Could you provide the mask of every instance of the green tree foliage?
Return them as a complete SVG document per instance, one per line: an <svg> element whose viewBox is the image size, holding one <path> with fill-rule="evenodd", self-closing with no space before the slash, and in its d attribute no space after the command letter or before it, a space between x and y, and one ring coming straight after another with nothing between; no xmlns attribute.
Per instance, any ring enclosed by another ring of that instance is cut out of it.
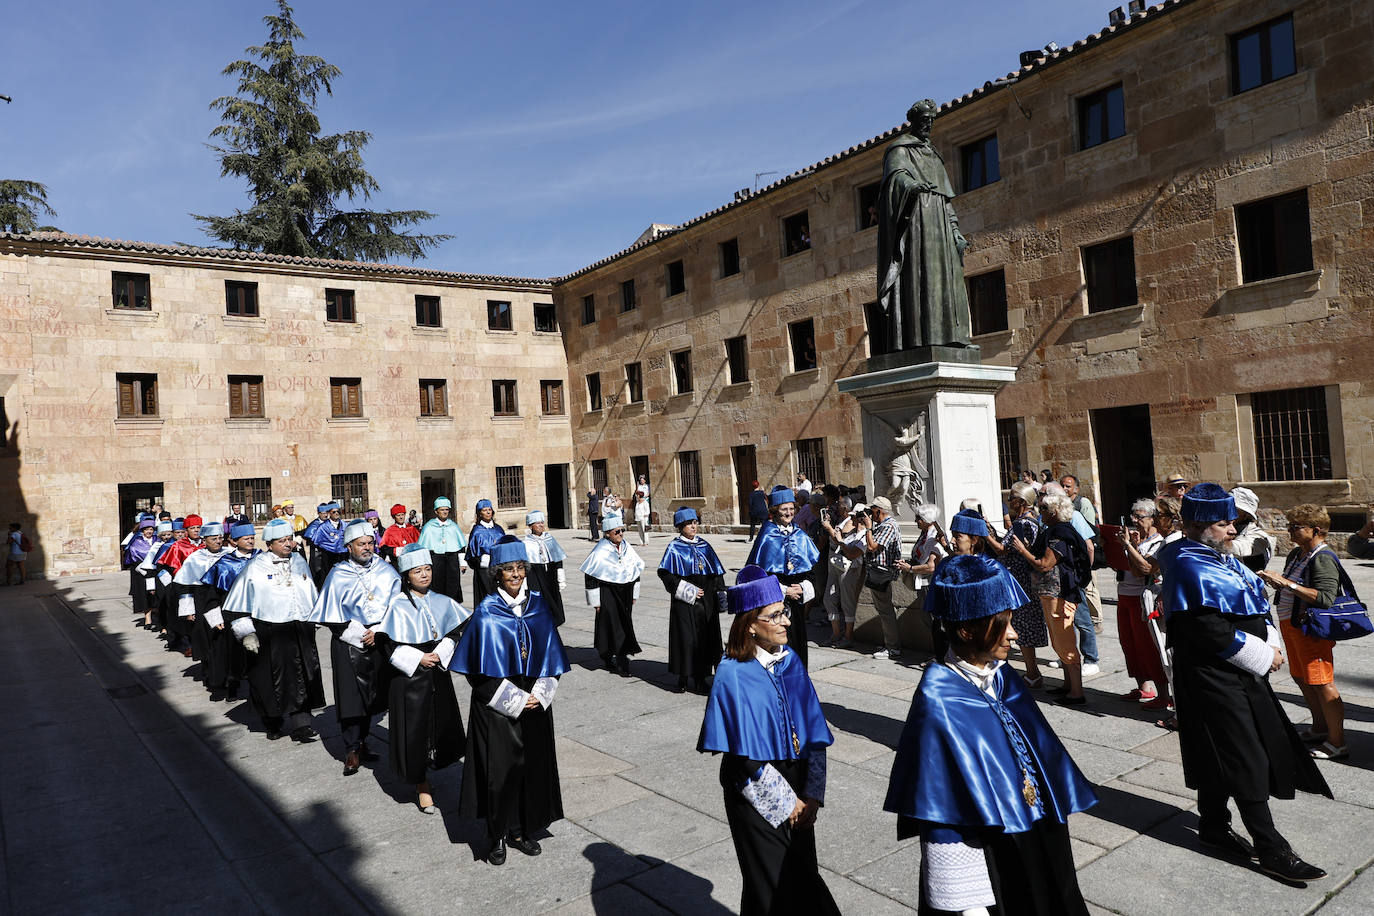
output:
<svg viewBox="0 0 1374 916"><path fill-rule="evenodd" d="M21 180L0 180L0 231L15 233L26 233L51 230L55 227L39 225L39 215L56 216L56 212L47 203L47 187L40 182Z"/></svg>
<svg viewBox="0 0 1374 916"><path fill-rule="evenodd" d="M425 210L378 211L340 208L339 202L369 198L380 186L363 167L362 150L372 135L361 130L323 136L315 107L320 90L332 95L331 84L342 72L318 56L299 54L293 42L305 39L286 0L278 0L280 15L263 17L270 33L266 44L245 49L258 60L237 60L226 67L222 73L239 78L238 95L218 98L211 105L224 122L211 132L224 176L235 175L247 181L254 205L231 216L196 216L209 235L238 249L285 255L373 261L403 257L413 261L450 236L413 233L404 229L435 217Z"/></svg>

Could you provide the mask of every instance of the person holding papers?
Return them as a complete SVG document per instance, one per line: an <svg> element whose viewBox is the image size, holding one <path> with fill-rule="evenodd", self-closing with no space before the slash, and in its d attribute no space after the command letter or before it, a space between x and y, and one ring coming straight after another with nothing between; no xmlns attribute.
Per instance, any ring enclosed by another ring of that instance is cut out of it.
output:
<svg viewBox="0 0 1374 916"><path fill-rule="evenodd" d="M504 865L508 845L529 856L539 855L542 849L532 836L563 816L551 707L559 678L570 666L546 599L526 583L526 544L515 536L504 536L488 548L497 590L478 603L449 668L467 676L472 692L459 813L465 817L485 819L490 846L486 859L492 865Z"/></svg>

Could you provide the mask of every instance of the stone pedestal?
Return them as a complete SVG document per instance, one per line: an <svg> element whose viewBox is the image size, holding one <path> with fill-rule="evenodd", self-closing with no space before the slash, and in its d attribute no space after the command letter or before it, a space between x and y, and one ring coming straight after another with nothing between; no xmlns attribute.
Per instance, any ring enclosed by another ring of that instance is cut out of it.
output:
<svg viewBox="0 0 1374 916"><path fill-rule="evenodd" d="M932 352L890 354L870 362L870 371L838 381L839 390L853 395L860 402L864 452L864 480L869 498L888 496L902 528L906 554L916 537L915 508L928 501L941 507L941 523L945 528L965 498L976 498L995 524L1002 516L994 397L997 390L1015 378L1016 367L977 364L975 351L951 351L960 361L943 360L945 348L929 348ZM898 581L893 595L904 645L929 648L929 631L919 610L923 597ZM861 600L856 630L866 642L883 643L867 588Z"/></svg>

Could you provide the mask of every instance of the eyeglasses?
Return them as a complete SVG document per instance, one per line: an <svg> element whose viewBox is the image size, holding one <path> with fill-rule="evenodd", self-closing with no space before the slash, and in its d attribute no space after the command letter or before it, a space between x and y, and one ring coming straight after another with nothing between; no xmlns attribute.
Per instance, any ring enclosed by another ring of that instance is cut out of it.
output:
<svg viewBox="0 0 1374 916"><path fill-rule="evenodd" d="M1153 517L1159 513L1147 514L1132 513L1131 518L1136 520L1140 520L1142 521Z"/></svg>
<svg viewBox="0 0 1374 916"><path fill-rule="evenodd" d="M786 619L790 621L791 613L790 609L784 608L772 614L763 616L759 619L771 623L777 623L782 619Z"/></svg>
<svg viewBox="0 0 1374 916"><path fill-rule="evenodd" d="M1286 530L1290 532L1298 531L1306 529L1313 530L1311 525L1290 524L1286 526Z"/></svg>

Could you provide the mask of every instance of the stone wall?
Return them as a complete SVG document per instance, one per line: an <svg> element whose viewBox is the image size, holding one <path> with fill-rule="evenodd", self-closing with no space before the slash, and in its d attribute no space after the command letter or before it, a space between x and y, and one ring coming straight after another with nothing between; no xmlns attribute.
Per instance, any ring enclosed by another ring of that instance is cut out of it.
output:
<svg viewBox="0 0 1374 916"><path fill-rule="evenodd" d="M22 520L41 548L34 560L56 575L112 568L125 521L118 518L118 483L162 482L168 510L217 518L227 512L229 479L270 477L273 502L292 497L305 517L331 493L331 474L367 473L369 503L384 515L393 502L418 506L421 470L454 469L456 515L468 525L478 497L495 498L495 466L524 465L525 502L529 508L546 506L544 465L567 463L571 442L568 416L541 417L539 381L566 378L560 334L533 331L533 303L550 301L548 287L538 281L463 280L425 272L390 277L361 267L294 267L280 262L75 245L14 242L0 249L0 376L11 443L3 455L8 486L0 500L0 518ZM116 372L157 373L159 410L156 419L117 418ZM263 375L264 419L229 419L227 380L229 374ZM111 271L150 274L152 307L146 312L112 308ZM330 376L361 378L363 419L331 419ZM257 281L261 318L226 316L224 280ZM420 418L420 378L446 379L448 417ZM356 324L325 321L325 288L355 290ZM516 379L519 417L494 417L491 383L494 378ZM415 294L441 296L443 328L415 328ZM513 331L487 331L487 299L512 302ZM498 510L499 521L523 527L524 505Z"/></svg>

